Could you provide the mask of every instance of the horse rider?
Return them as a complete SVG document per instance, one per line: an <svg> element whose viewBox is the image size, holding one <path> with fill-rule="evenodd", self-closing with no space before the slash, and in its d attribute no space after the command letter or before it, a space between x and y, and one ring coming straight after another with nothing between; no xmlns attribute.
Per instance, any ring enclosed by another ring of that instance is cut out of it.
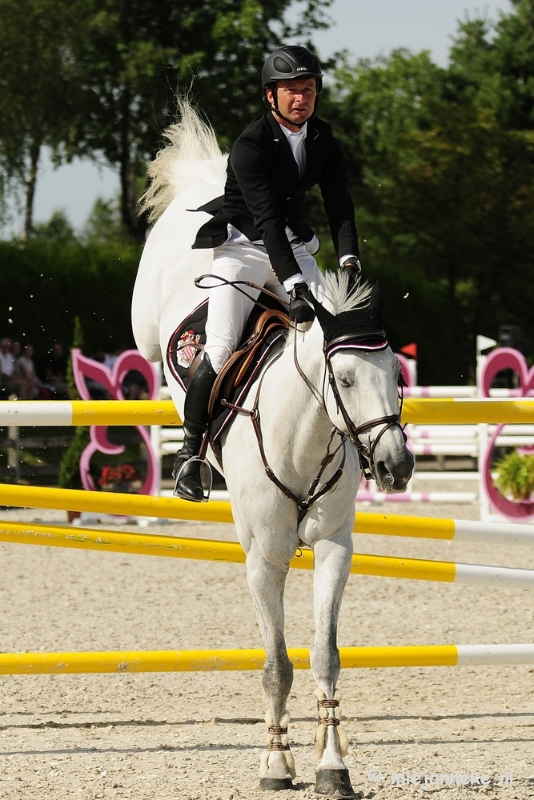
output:
<svg viewBox="0 0 534 800"><path fill-rule="evenodd" d="M224 194L200 208L213 216L198 231L193 248L214 248L214 273L229 281L245 280L268 288L289 302L289 317L293 323L310 326L315 315L308 293L321 297L321 276L313 255L319 250L319 241L304 219L304 201L306 192L318 183L340 267L350 271L352 278L360 272L358 240L353 203L347 189L347 178L342 151L328 124L315 116L323 76L319 60L304 46L283 46L269 55L262 69L263 96L269 110L254 120L236 140L229 154ZM254 302L230 285L210 289L204 356L188 387L184 412L184 441L175 461L173 475L176 479L174 495L183 499L201 502L203 494L198 456L203 438L209 424L208 405L211 390L217 374L238 345ZM260 293L247 287L247 292L255 299Z"/></svg>

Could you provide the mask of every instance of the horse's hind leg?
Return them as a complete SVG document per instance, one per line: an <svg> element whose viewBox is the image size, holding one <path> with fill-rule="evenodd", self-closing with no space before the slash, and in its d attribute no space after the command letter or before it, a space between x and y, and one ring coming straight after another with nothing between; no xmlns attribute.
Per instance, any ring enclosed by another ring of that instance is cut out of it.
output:
<svg viewBox="0 0 534 800"><path fill-rule="evenodd" d="M349 747L346 733L340 725L341 714L339 705L341 696L336 687L340 671L340 661L337 643L337 626L342 596L350 571L352 552L352 539L350 533L335 540L321 540L314 546L314 602L316 633L311 654L312 671L318 686L316 693L318 702L319 722L316 739L316 753L319 759L316 776L315 794L322 797L335 798L354 798L348 770L343 760Z"/></svg>
<svg viewBox="0 0 534 800"><path fill-rule="evenodd" d="M293 785L292 781L295 776L295 768L292 754L289 748L287 731L290 718L286 705L293 679L293 667L287 655L284 633L284 620L283 597L288 566L277 566L270 563L263 557L257 543L253 540L247 556L247 577L255 605L257 617L266 652L266 659L263 675L263 685L268 701L266 720L268 728L267 741L267 748L262 756L260 768L260 788L266 790L290 789Z"/></svg>

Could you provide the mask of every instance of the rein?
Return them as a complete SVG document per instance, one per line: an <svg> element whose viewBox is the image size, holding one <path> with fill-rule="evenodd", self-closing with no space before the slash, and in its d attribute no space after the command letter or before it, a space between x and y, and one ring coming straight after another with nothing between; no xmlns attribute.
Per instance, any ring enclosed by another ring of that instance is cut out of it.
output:
<svg viewBox="0 0 534 800"><path fill-rule="evenodd" d="M297 524L300 524L314 503L321 497L332 489L341 478L345 464L346 456L345 437L343 436L338 447L331 452L330 449L335 435L339 432L336 427L333 427L325 456L321 462L318 474L313 480L304 498L300 499L286 486L280 480L269 465L265 451L260 419L259 402L264 377L272 365L281 357L282 353L280 353L269 362L261 377L253 406L251 410L240 407L223 400L222 404L246 416L250 416L256 436L260 453L266 474L269 478L280 490L286 497L294 502L298 510ZM342 448L343 454L341 463L334 475L318 490L319 483L326 468Z"/></svg>
<svg viewBox="0 0 534 800"><path fill-rule="evenodd" d="M294 344L294 363L299 374L321 407L328 416L325 398L325 386L326 374L336 402L337 409L341 414L347 428L348 434L333 425L325 457L321 462L318 474L313 480L304 498L300 499L278 478L269 465L265 451L260 419L259 404L262 385L266 373L282 354L276 355L268 364L261 377L253 406L251 410L233 404L225 400L221 401L222 405L251 418L257 440L260 454L266 474L285 496L297 505L299 526L314 503L333 488L339 481L343 473L346 460L346 443L347 437L358 452L362 470L367 480L373 478L374 458L376 447L386 431L397 425L407 439L400 421L403 401L402 382L400 382L401 393L399 413L380 417L356 426L350 418L341 398L331 363L332 353L331 343L325 343L324 352L326 366L322 394L310 381L299 364L297 353L297 333L295 329ZM205 274L195 280L195 285L200 288L211 289L226 285L232 286L264 310L265 306L246 292L241 286L246 286L260 291L282 303L289 304L273 292L252 282L246 281L232 281L213 274ZM334 474L319 490L318 487L325 470L342 448L343 452L342 462ZM360 441L360 435L379 425L384 426L372 443L369 435L369 447ZM336 349L343 349L343 344L348 348L357 346L355 337L344 342L340 345L336 342ZM335 435L340 435L341 442L335 450L330 450ZM219 282L211 286L202 285L203 280L211 278Z"/></svg>

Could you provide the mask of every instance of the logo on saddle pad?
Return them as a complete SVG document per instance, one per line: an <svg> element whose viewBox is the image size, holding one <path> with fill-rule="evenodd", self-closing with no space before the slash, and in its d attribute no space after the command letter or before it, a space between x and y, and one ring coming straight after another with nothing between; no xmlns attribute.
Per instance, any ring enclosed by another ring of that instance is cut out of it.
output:
<svg viewBox="0 0 534 800"><path fill-rule="evenodd" d="M177 348L177 362L180 367L187 369L190 367L198 351L198 346L201 338L201 334L197 334L191 329L184 332L180 337Z"/></svg>

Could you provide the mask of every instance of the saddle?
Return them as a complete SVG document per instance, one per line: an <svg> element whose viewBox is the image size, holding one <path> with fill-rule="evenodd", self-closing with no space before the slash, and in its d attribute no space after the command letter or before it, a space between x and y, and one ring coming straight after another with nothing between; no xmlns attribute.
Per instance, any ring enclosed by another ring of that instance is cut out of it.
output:
<svg viewBox="0 0 534 800"><path fill-rule="evenodd" d="M266 345L270 344L272 340L272 334L276 334L289 328L289 317L284 312L273 309L263 311L254 323L252 333L232 355L226 362L217 376L211 394L208 409L209 414L212 418L216 408L235 395L240 388L245 385L251 369L259 362Z"/></svg>
<svg viewBox="0 0 534 800"><path fill-rule="evenodd" d="M240 344L218 374L211 393L208 409L211 419L208 435L210 443L218 460L222 464L220 438L227 431L238 413L238 407L243 404L254 381L262 368L271 356L284 342L290 325L289 318L282 306L268 296L261 294L257 301L265 308L255 305L250 315ZM175 379L186 389L201 359L206 338L205 331L208 303L206 299L180 325L171 336L167 350L167 363Z"/></svg>

